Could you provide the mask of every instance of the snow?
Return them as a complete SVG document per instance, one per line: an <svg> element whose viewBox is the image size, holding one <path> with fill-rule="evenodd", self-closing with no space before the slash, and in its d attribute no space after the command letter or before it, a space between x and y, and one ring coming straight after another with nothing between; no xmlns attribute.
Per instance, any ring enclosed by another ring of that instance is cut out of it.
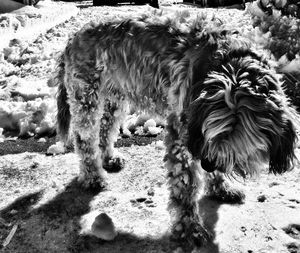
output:
<svg viewBox="0 0 300 253"><path fill-rule="evenodd" d="M64 143L59 141L60 142L57 142L53 145L50 146L47 151L47 154L54 154L52 155L61 154L65 152L65 150Z"/></svg>
<svg viewBox="0 0 300 253"><path fill-rule="evenodd" d="M298 57L291 61L292 62L287 62L286 65L283 66L282 69L283 72L292 73L300 73L300 56L298 56Z"/></svg>

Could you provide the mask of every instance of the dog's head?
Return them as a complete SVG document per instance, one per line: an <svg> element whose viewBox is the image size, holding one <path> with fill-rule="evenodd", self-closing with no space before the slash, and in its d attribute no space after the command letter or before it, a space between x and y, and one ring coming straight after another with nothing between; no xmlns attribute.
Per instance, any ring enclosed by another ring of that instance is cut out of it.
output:
<svg viewBox="0 0 300 253"><path fill-rule="evenodd" d="M269 163L269 171L276 173L281 173L293 167L294 149L296 138L296 132L291 118L297 115L295 110L291 108L283 91L279 79L266 60L254 53L246 43L239 48L226 45L225 49L217 50L212 58L209 71L204 78L198 78L198 82L193 86L196 95L190 105L189 112L189 137L188 146L194 157L201 160L203 169L210 171L218 170L226 173L235 172L244 176L256 174L266 162Z"/></svg>

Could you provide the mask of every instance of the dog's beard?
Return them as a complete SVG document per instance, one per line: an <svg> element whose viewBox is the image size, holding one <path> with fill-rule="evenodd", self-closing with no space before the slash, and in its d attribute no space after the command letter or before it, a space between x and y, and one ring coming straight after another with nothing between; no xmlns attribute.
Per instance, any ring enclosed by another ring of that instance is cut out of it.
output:
<svg viewBox="0 0 300 253"><path fill-rule="evenodd" d="M248 72L232 74L233 68L230 66L229 70L224 67L224 72L213 72L209 74L204 84L207 89L203 89L198 99L194 102L192 119L198 117L197 122L193 122L190 126L190 134L196 141L192 140L191 150L193 155L201 159L204 169L210 171L217 169L223 172L229 173L234 172L244 177L248 175L252 176L258 173L266 164L272 160L270 155L274 145L274 150L278 152L279 146L283 146L285 143L292 144L294 137L286 138L283 136L284 128L288 125L287 120L283 118L281 109L277 102L272 96L277 94L268 94L269 90L269 86L263 85L267 78L272 78L264 73L263 78L253 79ZM286 170L286 168L274 168L270 166L270 170L276 173ZM277 81L269 79L268 82ZM200 134L194 132L201 130ZM287 154L287 160L289 160L289 154ZM263 91L259 90L264 87Z"/></svg>
<svg viewBox="0 0 300 253"><path fill-rule="evenodd" d="M234 120L235 115L231 115L232 117L225 116L223 119L219 118L219 122L216 124L211 124L207 122L213 122L215 115L210 115L205 121L202 129L204 136L204 144L201 153L205 155L205 159L209 161L213 161L215 167L224 172L229 173L233 171L243 176L256 174L266 161L267 151L268 153L269 144L265 136L258 131L258 124L249 115L247 116L241 114L240 122L235 125L232 125Z"/></svg>
<svg viewBox="0 0 300 253"><path fill-rule="evenodd" d="M211 105L212 113L209 113L202 126L202 133L204 137L204 144L200 153L205 154L204 158L213 161L214 165L221 170L228 172L234 171L243 175L252 175L256 174L266 160L266 157L270 144L267 138L262 131L264 128L275 133L276 129L272 129L272 124L265 119L255 115L259 110L253 101L246 97L239 100L234 107L230 108L221 102L212 103ZM212 109L215 105L218 109ZM230 92L225 90L224 92ZM239 96L237 91L237 96Z"/></svg>

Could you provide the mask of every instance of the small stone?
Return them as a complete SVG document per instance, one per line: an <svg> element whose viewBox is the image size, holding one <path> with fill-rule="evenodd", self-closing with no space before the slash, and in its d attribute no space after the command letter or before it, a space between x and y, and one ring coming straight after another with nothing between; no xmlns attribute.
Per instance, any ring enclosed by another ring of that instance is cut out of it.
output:
<svg viewBox="0 0 300 253"><path fill-rule="evenodd" d="M265 195L261 195L257 197L258 202L265 202L266 198L267 199Z"/></svg>
<svg viewBox="0 0 300 253"><path fill-rule="evenodd" d="M114 225L111 218L105 213L100 213L95 219L92 225L91 230L93 234L94 235L99 238L104 240L109 241L114 240L117 235Z"/></svg>
<svg viewBox="0 0 300 253"><path fill-rule="evenodd" d="M9 213L13 215L18 213L18 211L14 209L12 209Z"/></svg>
<svg viewBox="0 0 300 253"><path fill-rule="evenodd" d="M136 201L142 203L140 202L145 202L147 198L141 197L139 198L137 198Z"/></svg>
<svg viewBox="0 0 300 253"><path fill-rule="evenodd" d="M54 180L52 183L52 188L56 188L57 186L56 182Z"/></svg>
<svg viewBox="0 0 300 253"><path fill-rule="evenodd" d="M247 230L247 228L243 226L240 228L241 231L245 233Z"/></svg>
<svg viewBox="0 0 300 253"><path fill-rule="evenodd" d="M279 185L279 183L277 182L273 182L269 184L270 189L271 187Z"/></svg>
<svg viewBox="0 0 300 253"><path fill-rule="evenodd" d="M145 202L145 204L152 204L153 202L153 200L149 199L148 198Z"/></svg>
<svg viewBox="0 0 300 253"><path fill-rule="evenodd" d="M44 138L40 138L40 140L39 138L37 142L42 143L46 143L46 139Z"/></svg>
<svg viewBox="0 0 300 253"><path fill-rule="evenodd" d="M155 192L153 188L150 188L147 192L148 196L154 196Z"/></svg>

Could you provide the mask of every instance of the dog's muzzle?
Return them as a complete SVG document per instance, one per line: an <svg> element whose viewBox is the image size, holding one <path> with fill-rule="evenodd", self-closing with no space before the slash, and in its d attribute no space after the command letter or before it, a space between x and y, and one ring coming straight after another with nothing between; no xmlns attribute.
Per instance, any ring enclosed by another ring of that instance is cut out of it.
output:
<svg viewBox="0 0 300 253"><path fill-rule="evenodd" d="M224 169L220 168L222 167L217 167L213 161L209 161L208 159L201 159L201 165L204 170L210 173L215 171L216 170L220 171L221 172L225 172Z"/></svg>

